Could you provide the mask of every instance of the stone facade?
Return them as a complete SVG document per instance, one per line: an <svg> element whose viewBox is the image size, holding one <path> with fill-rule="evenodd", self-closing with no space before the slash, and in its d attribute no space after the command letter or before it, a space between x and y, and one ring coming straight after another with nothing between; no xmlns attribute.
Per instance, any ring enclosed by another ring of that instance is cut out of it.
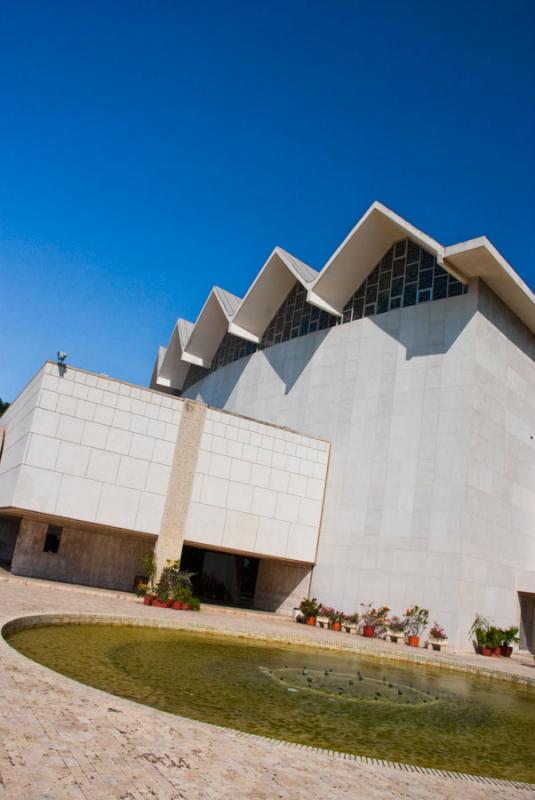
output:
<svg viewBox="0 0 535 800"><path fill-rule="evenodd" d="M17 574L131 590L141 559L155 544L159 572L168 560L180 559L184 541L193 546L256 557L292 562L292 570L281 570L276 597L270 601L264 588L260 604L281 608L294 590L296 570L308 575L316 554L329 452L326 441L239 416L195 402L144 389L73 368L47 363L1 419L6 431L4 452L0 461L0 507L6 514L23 518L14 554L11 534L0 554ZM54 554L43 549L48 524L63 528L59 550Z"/></svg>
<svg viewBox="0 0 535 800"><path fill-rule="evenodd" d="M186 395L240 413L294 427L331 441L331 460L317 560L310 591L326 603L348 611L359 610L359 602L387 603L398 613L414 602L427 607L446 629L454 646L469 647L467 631L475 610L493 617L499 625L519 620L518 591L535 592L535 563L532 539L535 528L535 487L533 481L533 445L528 432L535 429L533 378L533 337L511 313L500 309L484 285L475 280L468 293L371 316L282 343L231 364L203 378Z"/></svg>
<svg viewBox="0 0 535 800"><path fill-rule="evenodd" d="M44 551L44 547L48 526L47 522L26 518L21 522L11 568L12 574L127 591L132 591L135 576L142 574L141 560L154 547L154 537L121 533L109 529L64 527L61 534L61 545L57 553Z"/></svg>

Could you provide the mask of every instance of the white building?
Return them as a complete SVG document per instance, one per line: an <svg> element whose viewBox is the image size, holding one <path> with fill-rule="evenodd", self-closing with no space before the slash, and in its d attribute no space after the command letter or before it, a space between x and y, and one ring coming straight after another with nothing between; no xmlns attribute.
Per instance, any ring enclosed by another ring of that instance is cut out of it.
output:
<svg viewBox="0 0 535 800"><path fill-rule="evenodd" d="M225 588L225 598L286 611L307 593L350 613L363 601L386 604L398 613L413 602L428 607L458 648L469 647L468 630L476 610L500 624L522 623L522 645L532 648L535 637L535 309L533 294L485 237L446 248L375 202L319 273L277 247L242 300L215 286L194 324L178 319L167 347L159 350L150 390L48 362L1 419L5 437L0 463L0 541L4 541L2 557L15 573L131 589L142 554L156 542L159 561L178 557Z"/></svg>

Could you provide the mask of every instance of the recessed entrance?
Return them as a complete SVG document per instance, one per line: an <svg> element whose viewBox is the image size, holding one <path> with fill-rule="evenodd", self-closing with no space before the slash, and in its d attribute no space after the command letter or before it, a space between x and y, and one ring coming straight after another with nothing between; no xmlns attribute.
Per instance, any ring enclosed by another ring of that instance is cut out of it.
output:
<svg viewBox="0 0 535 800"><path fill-rule="evenodd" d="M0 516L0 566L10 569L19 531L21 519L7 516Z"/></svg>
<svg viewBox="0 0 535 800"><path fill-rule="evenodd" d="M224 604L229 604L247 608L253 607L259 564L259 559L257 558L184 545L181 558L181 568L195 573L192 579L193 588L195 593L201 600Z"/></svg>
<svg viewBox="0 0 535 800"><path fill-rule="evenodd" d="M521 612L520 639L520 648L531 652L535 652L535 594L531 593L519 593L520 608Z"/></svg>

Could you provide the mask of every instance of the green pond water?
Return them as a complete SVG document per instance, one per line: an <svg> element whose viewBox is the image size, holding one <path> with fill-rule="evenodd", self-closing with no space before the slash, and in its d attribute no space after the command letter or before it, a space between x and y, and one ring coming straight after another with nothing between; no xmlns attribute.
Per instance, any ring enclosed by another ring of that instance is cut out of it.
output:
<svg viewBox="0 0 535 800"><path fill-rule="evenodd" d="M155 628L97 625L63 625L29 629L10 635L7 641L24 655L67 676L119 696L180 715L253 733L345 752L437 768L535 783L535 692L527 688L420 665L403 664L351 654L269 644L242 639Z"/></svg>

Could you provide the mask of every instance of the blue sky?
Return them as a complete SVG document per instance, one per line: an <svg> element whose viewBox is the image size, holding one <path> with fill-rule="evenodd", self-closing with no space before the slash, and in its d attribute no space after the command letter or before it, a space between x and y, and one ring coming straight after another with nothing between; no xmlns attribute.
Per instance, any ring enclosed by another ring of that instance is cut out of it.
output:
<svg viewBox="0 0 535 800"><path fill-rule="evenodd" d="M71 363L141 384L148 383L156 347L167 340L177 315L194 319L213 283L241 296L276 243L318 269L373 200L378 199L446 245L485 233L526 281L534 287L534 55L535 4L526 2L367 2L336 0L325 2L134 2L41 2L3 0L0 13L0 396L11 401L43 361L66 349Z"/></svg>

